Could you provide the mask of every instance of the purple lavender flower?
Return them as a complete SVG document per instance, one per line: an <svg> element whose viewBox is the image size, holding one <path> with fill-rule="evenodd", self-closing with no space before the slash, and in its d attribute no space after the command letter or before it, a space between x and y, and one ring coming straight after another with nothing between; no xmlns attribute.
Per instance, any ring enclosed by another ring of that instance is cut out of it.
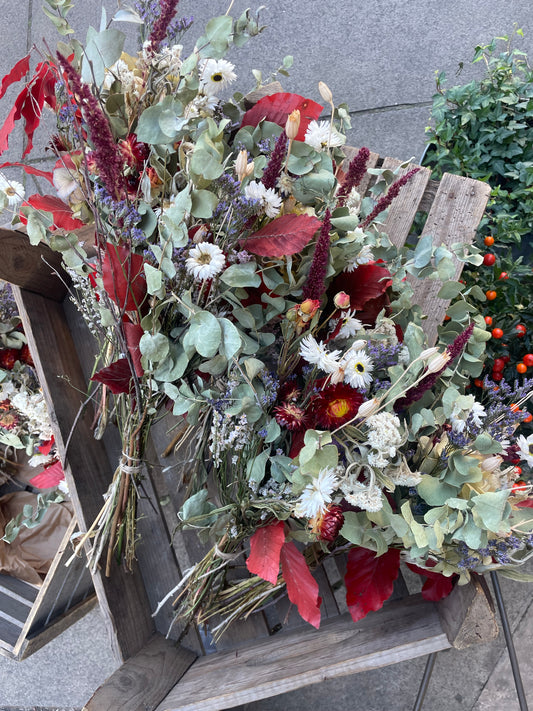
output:
<svg viewBox="0 0 533 711"><path fill-rule="evenodd" d="M331 214L328 207L325 213L320 233L316 243L314 254L306 284L303 289L303 300L307 299L320 300L325 290L325 279L329 257Z"/></svg>
<svg viewBox="0 0 533 711"><path fill-rule="evenodd" d="M262 177L261 181L267 189L276 187L277 181L281 173L282 165L286 154L287 136L284 129L278 138Z"/></svg>
<svg viewBox="0 0 533 711"><path fill-rule="evenodd" d="M372 211L366 218L361 225L362 230L366 227L382 212L389 206L394 198L398 196L400 190L410 179L414 175L420 170L420 167L416 167L394 182L389 188L386 195L381 197Z"/></svg>
<svg viewBox="0 0 533 711"><path fill-rule="evenodd" d="M89 134L93 145L93 157L98 170L99 176L108 193L118 199L124 198L126 194L126 184L124 176L124 162L113 136L108 120L102 111L96 98L91 92L88 85L84 84L79 74L65 57L58 51L57 56L60 64L67 77L68 82L78 104L82 110L89 130Z"/></svg>
<svg viewBox="0 0 533 711"><path fill-rule="evenodd" d="M337 193L338 205L340 207L344 205L348 196L353 188L358 186L366 172L366 166L371 153L367 147L362 147L354 158L350 162L348 170L344 179Z"/></svg>

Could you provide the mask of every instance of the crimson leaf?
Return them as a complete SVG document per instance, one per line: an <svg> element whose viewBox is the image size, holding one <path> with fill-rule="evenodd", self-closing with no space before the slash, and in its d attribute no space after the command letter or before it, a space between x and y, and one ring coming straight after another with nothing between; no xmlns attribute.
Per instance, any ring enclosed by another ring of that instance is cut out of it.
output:
<svg viewBox="0 0 533 711"><path fill-rule="evenodd" d="M107 242L105 255L102 266L102 276L104 288L110 298L124 311L138 310L145 298L147 293L144 271L144 261L141 255L133 254L127 246L116 246Z"/></svg>
<svg viewBox="0 0 533 711"><path fill-rule="evenodd" d="M283 520L257 529L250 540L250 554L246 562L246 565L249 572L258 576L274 585L277 583L279 572L281 550L285 541L284 524Z"/></svg>
<svg viewBox="0 0 533 711"><path fill-rule="evenodd" d="M82 221L73 217L73 213L69 206L58 197L51 195L46 195L34 194L28 197L26 201L22 203L22 207L29 205L35 208L52 214L53 224L54 229L74 230L79 229L85 225ZM21 222L26 223L26 217L22 213L20 216Z"/></svg>
<svg viewBox="0 0 533 711"><path fill-rule="evenodd" d="M304 141L306 131L311 120L317 120L322 110L322 106L312 100L303 97L297 94L285 92L280 92L262 98L250 109L244 114L241 126L257 126L263 119L270 122L275 123L284 128L289 114L294 110L300 110L300 125L296 140Z"/></svg>
<svg viewBox="0 0 533 711"><path fill-rule="evenodd" d="M47 467L41 472L30 479L29 483L36 488L45 489L52 488L58 485L65 477L65 475L60 461L56 461L51 465Z"/></svg>
<svg viewBox="0 0 533 711"><path fill-rule="evenodd" d="M129 393L131 388L132 378L130 367L126 358L122 358L101 369L90 379L94 381L100 382L108 387L113 394Z"/></svg>
<svg viewBox="0 0 533 711"><path fill-rule="evenodd" d="M392 594L394 583L398 575L400 566L400 550L392 548L378 558L373 551L358 547L350 550L347 559L347 569L345 577L345 583L347 592L346 599L352 619L356 622L364 618L369 612L381 609L384 603Z"/></svg>
<svg viewBox="0 0 533 711"><path fill-rule="evenodd" d="M422 597L427 600L434 601L440 600L448 596L452 592L457 575L445 576L440 573L421 568L413 564L407 563L408 568L415 573L426 578L422 588Z"/></svg>
<svg viewBox="0 0 533 711"><path fill-rule="evenodd" d="M0 169L7 167L19 167L23 169L26 173L42 177L46 179L53 184L53 173L50 171L45 171L34 167L30 165L18 162L6 162L0 165Z"/></svg>
<svg viewBox="0 0 533 711"><path fill-rule="evenodd" d="M293 542L285 542L281 550L281 564L283 577L286 583L289 600L296 605L299 613L302 618L318 629L320 625L320 607L321 599L318 593L318 585L310 571L303 555L298 549Z"/></svg>
<svg viewBox="0 0 533 711"><path fill-rule="evenodd" d="M12 69L3 77L0 89L0 98L2 98L9 86L23 78L29 71L29 67L30 53L16 63Z"/></svg>
<svg viewBox="0 0 533 711"><path fill-rule="evenodd" d="M287 214L274 220L246 239L241 241L241 245L249 252L260 256L271 257L281 257L296 254L305 247L322 224L318 218L308 215Z"/></svg>
<svg viewBox="0 0 533 711"><path fill-rule="evenodd" d="M142 377L144 373L144 370L141 364L141 354L139 345L141 337L144 333L144 330L141 325L128 322L124 322L124 331L128 350L132 358L135 372L138 377Z"/></svg>

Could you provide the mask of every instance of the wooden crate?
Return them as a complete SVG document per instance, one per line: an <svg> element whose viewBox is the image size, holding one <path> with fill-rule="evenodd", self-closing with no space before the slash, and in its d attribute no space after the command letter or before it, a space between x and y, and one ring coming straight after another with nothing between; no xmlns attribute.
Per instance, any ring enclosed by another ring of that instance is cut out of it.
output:
<svg viewBox="0 0 533 711"><path fill-rule="evenodd" d="M426 654L455 645L460 647L494 636L496 628L485 591L479 582L453 590L451 596L437 605L423 600L419 595L404 597L354 625L346 614L338 587L343 575L335 564L316 571L323 599L323 624L318 632L301 621L285 599L231 628L216 648L208 632L190 630L178 646L171 640L181 634L176 625L169 640L163 638L173 617L170 601L153 618L152 610L203 551L194 532L181 531L173 535L182 492L178 486L176 472L184 465L174 456L161 456L169 441L170 421L161 421L151 434L140 506L138 560L133 573L127 574L115 564L109 579L96 572L94 583L117 658L125 663L93 696L86 711L221 709L288 691L323 679L348 674ZM45 262L23 242L12 251L17 257L0 276L24 288L16 289L17 302L47 401L54 412L55 435L81 530L87 530L99 510L113 470L103 442L92 439L90 412L80 410L86 383L88 334L84 332L68 300L63 301L65 290L47 263L57 265L57 256L44 248ZM430 180L429 170L423 168L408 182L392 205L384 228L397 246L404 243L417 212L428 213L423 233L432 235L436 243L472 242L491 190L485 183L446 174L439 183ZM440 282L430 281L417 285L415 300L428 315L425 329L432 344L449 303L437 298ZM398 168L399 161L371 154L370 167ZM112 463L116 462L116 445L108 441ZM322 649L321 655L309 653L311 649ZM456 279L462 266L457 262Z"/></svg>

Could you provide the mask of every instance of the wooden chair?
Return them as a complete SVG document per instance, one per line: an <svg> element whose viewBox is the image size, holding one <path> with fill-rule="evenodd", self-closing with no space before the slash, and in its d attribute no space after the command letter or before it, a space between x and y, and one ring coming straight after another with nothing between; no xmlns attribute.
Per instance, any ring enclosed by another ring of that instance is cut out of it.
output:
<svg viewBox="0 0 533 711"><path fill-rule="evenodd" d="M115 566L109 579L96 572L94 584L117 659L125 663L98 689L86 707L87 711L172 711L222 709L289 691L322 680L375 668L455 646L459 648L495 637L497 629L487 593L479 581L455 589L449 597L437 604L422 600L421 595L406 595L354 625L346 611L339 586L343 576L334 562L316 571L323 599L323 622L319 631L302 622L285 599L231 628L215 648L208 632L190 630L179 645L164 637L173 618L170 601L153 617L157 604L203 551L194 532L180 531L173 535L181 502L175 472L180 463L176 456L162 457L168 442L168 423L162 422L153 430L147 456L148 462L140 508L138 562L132 575ZM58 270L58 256L49 250L30 248L21 236L3 230L0 234L6 256L0 275L15 284L16 299L52 417L80 529L85 532L100 509L116 460L116 447L109 441L110 459L104 443L93 439L89 411L80 412L90 365L86 358L88 337L51 266ZM391 206L384 229L395 244L403 244L418 212L429 213L422 234L431 234L436 243L472 242L491 190L485 183L447 174L439 182L431 181L429 169L423 168L406 185ZM437 298L440 282L428 281L416 286L416 301L428 316L426 328L429 342L433 343L449 302ZM371 165L396 169L400 162L371 154ZM322 650L320 655L307 653L310 648ZM172 628L176 639L181 630ZM457 262L456 279L462 267Z"/></svg>

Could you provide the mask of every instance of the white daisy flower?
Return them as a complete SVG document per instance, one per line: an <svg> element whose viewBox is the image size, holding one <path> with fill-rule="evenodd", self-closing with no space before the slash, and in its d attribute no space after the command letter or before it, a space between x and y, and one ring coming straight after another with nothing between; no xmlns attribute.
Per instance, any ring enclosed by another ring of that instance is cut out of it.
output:
<svg viewBox="0 0 533 711"><path fill-rule="evenodd" d="M198 95L186 106L185 115L188 118L212 116L214 111L219 103L219 99L215 96L206 96Z"/></svg>
<svg viewBox="0 0 533 711"><path fill-rule="evenodd" d="M354 337L358 331L362 330L363 326L362 322L353 315L357 312L355 310L349 311L343 319L342 327L336 337L340 339L345 339Z"/></svg>
<svg viewBox="0 0 533 711"><path fill-rule="evenodd" d="M333 127L331 127L329 121L321 121L311 120L305 134L304 142L319 152L329 147L335 147L343 145L346 139L342 134Z"/></svg>
<svg viewBox="0 0 533 711"><path fill-rule="evenodd" d="M186 261L185 265L187 270L195 279L200 280L211 279L222 271L225 265L225 257L222 251L217 245L205 242L201 242L189 251L189 256Z"/></svg>
<svg viewBox="0 0 533 711"><path fill-rule="evenodd" d="M345 354L341 362L344 372L344 381L354 388L366 388L373 380L371 373L374 366L370 357L360 348L356 350L352 348Z"/></svg>
<svg viewBox="0 0 533 711"><path fill-rule="evenodd" d="M8 207L11 209L15 209L23 200L25 196L25 191L22 184L14 180L10 180L2 173L0 173L0 190L6 195L8 202Z"/></svg>
<svg viewBox="0 0 533 711"><path fill-rule="evenodd" d="M267 216L273 218L278 215L282 201L281 197L271 188L266 188L262 183L255 181L251 181L245 188L244 193L248 198L259 202L261 207L265 212Z"/></svg>
<svg viewBox="0 0 533 711"><path fill-rule="evenodd" d="M230 84L238 78L234 72L234 65L226 60L222 59L208 59L203 66L201 76L201 88L203 92L208 95L213 95L224 89Z"/></svg>
<svg viewBox="0 0 533 711"><path fill-rule="evenodd" d="M326 349L322 342L318 343L310 333L301 340L299 352L302 358L312 365L316 365L325 372L330 373L338 368L338 358L340 354L338 350L330 352Z"/></svg>
<svg viewBox="0 0 533 711"><path fill-rule="evenodd" d="M357 256L350 258L344 270L346 272L353 272L358 266L368 264L375 260L373 253L370 246L364 245L361 249Z"/></svg>
<svg viewBox="0 0 533 711"><path fill-rule="evenodd" d="M519 454L522 460L525 460L530 467L533 467L533 433L526 438L525 436L521 435L517 438L516 443L519 447Z"/></svg>
<svg viewBox="0 0 533 711"><path fill-rule="evenodd" d="M309 484L305 487L295 507L294 513L298 517L314 518L324 512L328 503L332 500L331 495L338 486L338 481L334 469L327 467L320 470L316 478Z"/></svg>

